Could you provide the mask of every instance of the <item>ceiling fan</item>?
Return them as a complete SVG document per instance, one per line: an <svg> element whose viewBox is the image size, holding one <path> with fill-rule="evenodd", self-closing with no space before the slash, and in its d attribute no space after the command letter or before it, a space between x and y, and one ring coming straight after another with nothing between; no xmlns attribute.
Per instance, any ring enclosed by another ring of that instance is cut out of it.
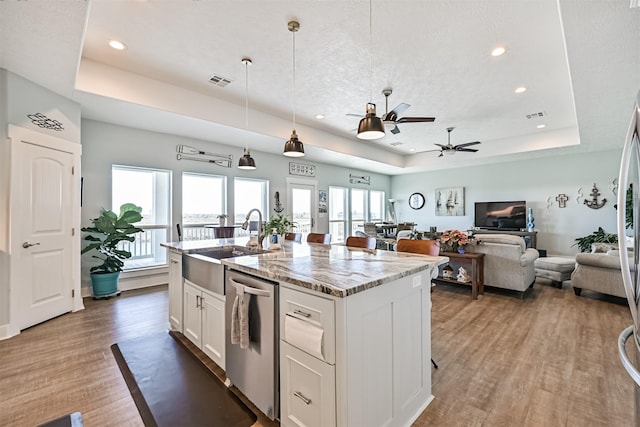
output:
<svg viewBox="0 0 640 427"><path fill-rule="evenodd" d="M412 105L404 103L401 103L389 112L388 105L388 98L392 93L392 88L387 88L382 91L382 93L385 97L385 113L381 118L386 130L388 130L394 134L400 133L400 130L396 124L407 123L430 122L435 122L435 117L404 117L398 118L398 116L408 109ZM347 116L359 117L361 118L364 116L357 114L348 113Z"/></svg>
<svg viewBox="0 0 640 427"><path fill-rule="evenodd" d="M467 148L467 147L479 144L482 142L477 141L460 144L454 145L451 144L450 139L451 132L453 131L454 127L447 128L448 136L448 141L447 145L439 144L433 144L440 147L440 149L428 150L424 152L435 151L440 151L440 155L437 157L441 157L445 154L454 154L457 152L477 152L479 149Z"/></svg>
<svg viewBox="0 0 640 427"><path fill-rule="evenodd" d="M385 109L386 113L381 117L386 129L392 128L389 131L394 134L400 133L400 130L396 124L403 123L434 122L436 117L403 117L399 118L397 117L409 108L411 104L401 103L389 112L388 105L388 98L392 93L392 88L387 88L382 90L382 93L385 97Z"/></svg>

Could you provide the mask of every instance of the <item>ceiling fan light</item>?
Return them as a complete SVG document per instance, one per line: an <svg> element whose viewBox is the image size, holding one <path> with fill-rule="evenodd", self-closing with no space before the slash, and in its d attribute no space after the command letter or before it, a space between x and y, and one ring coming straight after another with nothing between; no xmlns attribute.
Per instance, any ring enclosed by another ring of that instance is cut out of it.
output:
<svg viewBox="0 0 640 427"><path fill-rule="evenodd" d="M368 103L366 116L359 122L357 137L360 139L371 140L379 139L385 136L385 128L383 122L376 114L375 104L371 103Z"/></svg>
<svg viewBox="0 0 640 427"><path fill-rule="evenodd" d="M250 152L251 151L247 148L244 149L244 154L239 160L238 168L240 169L247 170L254 170L256 169L256 165L255 160L251 157Z"/></svg>
<svg viewBox="0 0 640 427"><path fill-rule="evenodd" d="M294 129L289 140L285 142L284 150L283 155L290 157L300 157L305 156L303 143L299 140L296 131Z"/></svg>

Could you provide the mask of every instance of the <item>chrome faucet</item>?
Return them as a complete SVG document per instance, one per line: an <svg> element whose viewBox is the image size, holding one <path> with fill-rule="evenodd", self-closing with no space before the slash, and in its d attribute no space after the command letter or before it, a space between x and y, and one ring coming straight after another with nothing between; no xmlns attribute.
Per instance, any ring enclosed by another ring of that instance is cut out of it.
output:
<svg viewBox="0 0 640 427"><path fill-rule="evenodd" d="M248 230L247 229L249 225L249 221L250 217L253 212L257 212L259 217L258 228L258 243L259 247L262 247L263 240L265 237L265 233L263 232L262 215L259 209L255 208L253 208L248 212L246 216L245 221L242 226L243 231L244 230Z"/></svg>

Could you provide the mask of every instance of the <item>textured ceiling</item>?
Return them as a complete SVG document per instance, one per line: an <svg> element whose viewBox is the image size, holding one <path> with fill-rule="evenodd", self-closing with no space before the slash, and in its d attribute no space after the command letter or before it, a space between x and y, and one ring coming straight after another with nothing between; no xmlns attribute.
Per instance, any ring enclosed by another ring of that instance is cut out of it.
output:
<svg viewBox="0 0 640 427"><path fill-rule="evenodd" d="M393 174L468 165L621 146L635 93L640 87L640 9L630 9L628 0L560 1L549 0L405 1L373 0L371 33L369 25L369 1L94 1L0 1L1 66L82 103L84 117L177 134L265 151L278 153L291 132L293 99L292 35L287 29L287 21L297 19L302 27L296 35L296 127L311 161L324 161ZM412 105L403 115L437 117L434 123L400 124L401 133L365 143L354 136L359 119L346 114L362 114L371 94L380 114L386 110L382 88L393 87L389 108L404 102ZM447 143L446 127L456 127L450 138L453 144L479 140L479 153L464 153L438 158L433 143ZM245 69L240 59L246 55L254 61L249 70L249 133L245 129ZM129 49L117 52L106 45L110 37L125 41ZM232 81L222 89L206 81L215 73ZM494 59L489 53L496 45L508 46L506 55ZM521 95L513 92L519 85L529 89ZM527 115L543 112L543 118L527 119Z"/></svg>

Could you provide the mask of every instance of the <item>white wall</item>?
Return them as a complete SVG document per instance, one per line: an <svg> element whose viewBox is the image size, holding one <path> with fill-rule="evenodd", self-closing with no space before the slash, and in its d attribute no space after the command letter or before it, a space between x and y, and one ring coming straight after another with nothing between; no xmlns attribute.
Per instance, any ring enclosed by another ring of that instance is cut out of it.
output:
<svg viewBox="0 0 640 427"><path fill-rule="evenodd" d="M82 170L84 181L84 188L82 214L82 226L90 225L89 219L97 217L102 207L110 208L111 202L111 166L114 164L164 169L173 171L173 183L172 240L177 240L175 224L181 221L182 213L181 208L182 188L181 175L182 171L227 175L228 213L233 215L233 177L245 177L269 180L269 214L274 216L275 192L279 190L281 203L287 208L286 177L303 178L289 174L289 161L316 165L316 176L308 179L318 180L318 190L328 190L328 186L339 186L383 191L390 195L390 176L308 161L304 158L292 160L284 156L251 151L252 156L256 161L257 169L253 171L244 171L237 168L237 163L243 152L242 148L137 129L90 120L82 120L82 143L83 147ZM176 159L176 145L188 145L205 151L233 155L233 164L231 169L201 162ZM367 175L371 177L371 185L349 184L349 173L357 175ZM328 232L328 216L318 218L317 232ZM89 257L83 257L83 285L88 286L88 273Z"/></svg>
<svg viewBox="0 0 640 427"><path fill-rule="evenodd" d="M468 230L474 223L474 202L527 200L527 207L533 207L538 248L547 250L551 254L577 254L577 247L572 247L575 239L591 233L600 226L610 233L616 233L615 196L611 189L611 183L618 175L621 150L612 150L501 163L482 166L396 176L392 177L392 196L396 200L396 210L398 221L415 221L419 230L428 230L430 226L436 226L440 232L446 229ZM464 186L465 194L465 216L435 216L435 188ZM600 209L594 210L576 201L578 189L582 188L583 198L591 200L591 192L594 182L602 195L598 199L607 198L607 204ZM413 210L408 205L408 197L414 192L421 192L426 198L425 206L420 210ZM561 193L566 194L569 198L565 208L560 208L554 198ZM547 209L547 200L550 196L551 206Z"/></svg>

